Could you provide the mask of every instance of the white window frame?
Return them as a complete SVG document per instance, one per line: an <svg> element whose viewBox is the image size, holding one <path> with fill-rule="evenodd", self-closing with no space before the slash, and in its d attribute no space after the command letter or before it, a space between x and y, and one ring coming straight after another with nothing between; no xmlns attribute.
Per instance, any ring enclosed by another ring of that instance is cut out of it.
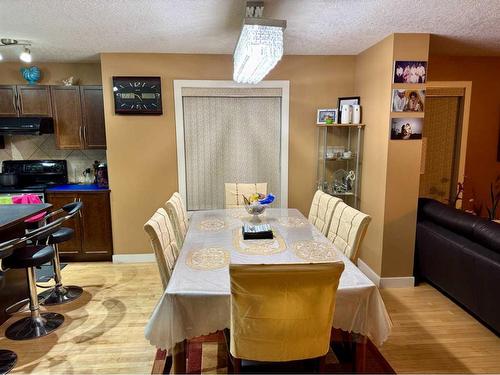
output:
<svg viewBox="0 0 500 375"><path fill-rule="evenodd" d="M182 88L278 88L282 90L281 101L281 147L280 164L281 174L280 178L281 184L280 198L281 204L281 208L288 208L288 164L289 142L289 80L275 80L263 81L257 84L239 84L233 81L223 80L174 80L174 99L176 130L177 158L179 192L185 201L187 197L186 188L186 175L185 152L183 107L182 92Z"/></svg>

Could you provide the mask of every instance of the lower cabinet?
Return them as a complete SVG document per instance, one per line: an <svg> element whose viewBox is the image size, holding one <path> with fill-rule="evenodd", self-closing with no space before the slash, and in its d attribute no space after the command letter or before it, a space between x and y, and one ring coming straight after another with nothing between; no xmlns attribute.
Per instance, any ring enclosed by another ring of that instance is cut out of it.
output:
<svg viewBox="0 0 500 375"><path fill-rule="evenodd" d="M71 240L59 245L60 256L62 261L104 261L111 260L113 251L109 191L80 191L76 192L47 192L47 202L52 204L54 210L58 209L66 204L79 200L84 203L79 215L64 223L64 226L69 227L75 230L75 235Z"/></svg>

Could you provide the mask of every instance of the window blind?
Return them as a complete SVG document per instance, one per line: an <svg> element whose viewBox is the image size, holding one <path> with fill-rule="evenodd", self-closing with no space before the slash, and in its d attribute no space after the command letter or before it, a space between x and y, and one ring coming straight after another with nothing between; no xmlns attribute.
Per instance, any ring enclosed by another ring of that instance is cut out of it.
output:
<svg viewBox="0 0 500 375"><path fill-rule="evenodd" d="M231 96L226 88L223 96L216 92L214 96L209 96L205 89L196 96L191 89L190 96L183 96L183 104L187 209L192 210L215 209L224 208L224 182L250 183L255 182L268 182L268 192L273 192L277 198L275 207L280 205L280 159L281 119L281 96L255 96L257 92L246 92L244 96L240 96L241 92Z"/></svg>

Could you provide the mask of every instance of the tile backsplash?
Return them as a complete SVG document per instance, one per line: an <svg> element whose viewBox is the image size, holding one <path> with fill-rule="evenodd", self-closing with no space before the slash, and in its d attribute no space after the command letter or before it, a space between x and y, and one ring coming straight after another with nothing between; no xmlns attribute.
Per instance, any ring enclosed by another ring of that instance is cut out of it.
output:
<svg viewBox="0 0 500 375"><path fill-rule="evenodd" d="M5 136L5 149L0 149L0 162L7 160L24 160L31 159L35 160L42 159L66 159L68 166L68 177L70 182L78 182L78 180L86 168L92 168L93 161L97 160L101 162L106 160L106 150L60 150L56 149L54 134L46 134L44 135L27 135Z"/></svg>

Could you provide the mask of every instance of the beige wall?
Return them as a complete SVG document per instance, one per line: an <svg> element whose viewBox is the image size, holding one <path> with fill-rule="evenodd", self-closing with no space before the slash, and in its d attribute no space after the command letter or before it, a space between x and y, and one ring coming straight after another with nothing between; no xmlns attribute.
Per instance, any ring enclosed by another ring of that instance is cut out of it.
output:
<svg viewBox="0 0 500 375"><path fill-rule="evenodd" d="M137 54L101 54L101 64L103 81L110 185L112 192L113 233L115 254L145 253L151 251L142 227L157 207L161 206L178 187L173 92L173 79L183 79L232 80L232 57L228 55ZM290 80L289 195L289 207L294 207L307 214L316 185L317 157L317 132L315 121L317 108L336 107L337 96L348 96L354 94L354 56L286 56L266 79L271 80ZM114 114L111 82L114 75L152 75L161 76L164 114L160 116L118 116Z"/></svg>
<svg viewBox="0 0 500 375"><path fill-rule="evenodd" d="M419 192L420 168L422 140L404 141L393 140L389 142L386 187L386 205L384 221L384 244L382 260L382 277L390 277L409 276L413 275L413 267L416 225L417 208ZM394 34L393 60L427 61L429 48L429 34ZM410 87L424 89L425 85L413 85Z"/></svg>
<svg viewBox="0 0 500 375"><path fill-rule="evenodd" d="M380 276L382 271L382 258L387 166L389 130L391 80L394 36L392 35L356 56L355 87L356 94L360 96L361 100L363 121L366 125L364 137L363 162L361 189L361 210L372 217L359 257Z"/></svg>
<svg viewBox="0 0 500 375"><path fill-rule="evenodd" d="M413 263L420 166L421 141L389 141L390 108L392 91L393 65L395 60L427 60L429 44L429 34L394 34L361 53L356 58L355 84L356 94L360 95L363 109L363 121L366 125L364 145L361 206L361 210L372 216L372 220L360 253L360 258L381 277L404 277L413 275Z"/></svg>
<svg viewBox="0 0 500 375"><path fill-rule="evenodd" d="M41 79L39 84L62 84L61 80L72 76L79 80L78 84L88 85L101 84L101 76L100 65L97 63L39 63L25 64L14 62L2 62L0 65L0 84L27 84L20 72L20 67L37 65L41 71Z"/></svg>

